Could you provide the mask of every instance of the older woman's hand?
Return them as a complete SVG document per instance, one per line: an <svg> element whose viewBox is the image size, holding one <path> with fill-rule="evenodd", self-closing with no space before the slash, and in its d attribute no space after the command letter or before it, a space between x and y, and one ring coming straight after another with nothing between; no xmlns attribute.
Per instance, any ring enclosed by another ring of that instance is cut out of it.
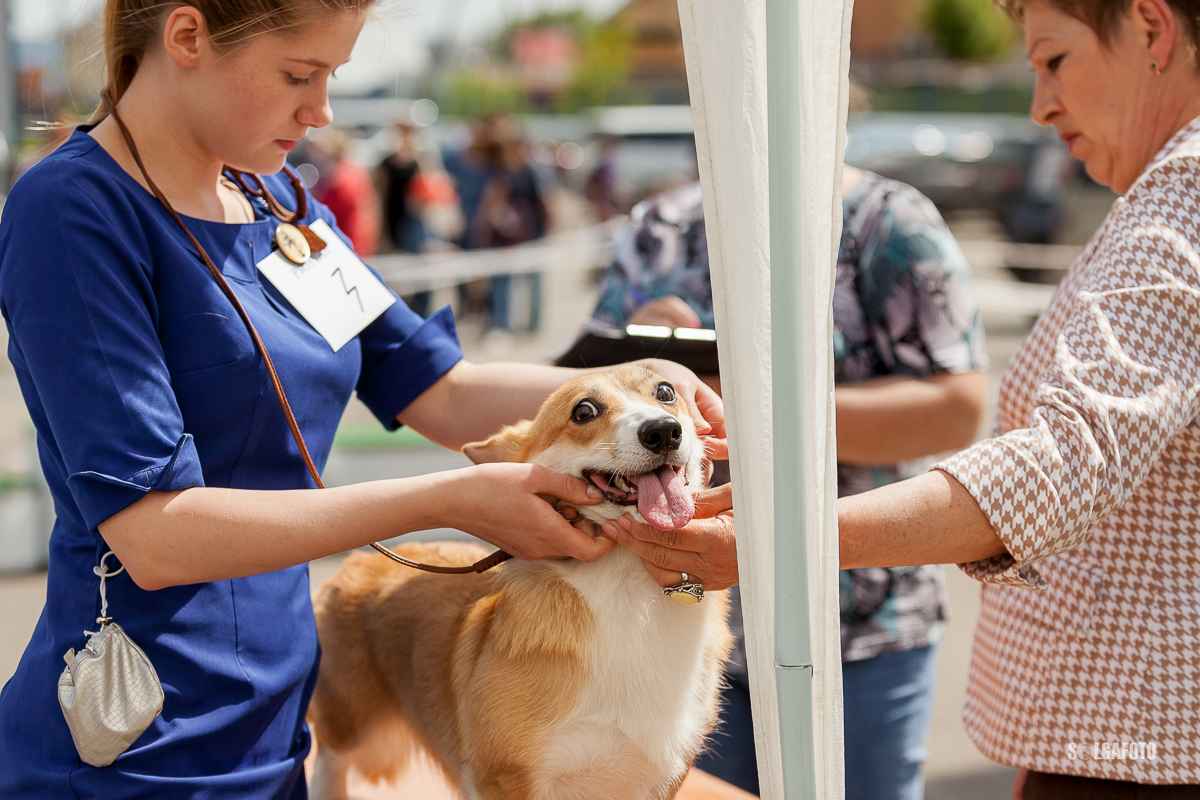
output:
<svg viewBox="0 0 1200 800"><path fill-rule="evenodd" d="M657 372L673 384L679 395L685 402L710 459L727 459L728 455L724 411L722 398L688 368L674 362L658 359L643 359L637 363Z"/></svg>
<svg viewBox="0 0 1200 800"><path fill-rule="evenodd" d="M637 308L629 318L629 324L658 325L671 327L700 328L702 324L700 318L687 302L675 295L670 295L659 298Z"/></svg>
<svg viewBox="0 0 1200 800"><path fill-rule="evenodd" d="M700 583L708 590L716 591L729 588L739 583L731 486L725 485L714 489L704 490L695 495L696 513L692 521L678 530L662 531L644 523L635 522L628 514L603 526L602 533L641 558L645 569L659 585L665 587L680 583L683 572L687 573L689 581Z"/></svg>

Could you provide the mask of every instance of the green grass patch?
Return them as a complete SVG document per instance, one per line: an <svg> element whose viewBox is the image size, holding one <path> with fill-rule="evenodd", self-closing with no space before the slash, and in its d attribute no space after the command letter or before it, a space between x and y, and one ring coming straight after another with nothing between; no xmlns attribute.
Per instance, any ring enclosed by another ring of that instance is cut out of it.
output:
<svg viewBox="0 0 1200 800"><path fill-rule="evenodd" d="M23 490L27 489L31 487L30 479L26 475L18 474L0 474L0 493L4 493Z"/></svg>
<svg viewBox="0 0 1200 800"><path fill-rule="evenodd" d="M352 450L387 450L429 448L436 448L436 444L409 427L405 426L391 433L379 425L364 424L366 425L344 425L339 427L335 435L334 447Z"/></svg>

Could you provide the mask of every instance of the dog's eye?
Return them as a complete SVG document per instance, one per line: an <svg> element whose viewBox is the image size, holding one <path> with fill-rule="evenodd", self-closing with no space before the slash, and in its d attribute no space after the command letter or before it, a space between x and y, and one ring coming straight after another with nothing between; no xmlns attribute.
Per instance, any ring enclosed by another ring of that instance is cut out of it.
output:
<svg viewBox="0 0 1200 800"><path fill-rule="evenodd" d="M572 419L578 423L585 423L590 421L600 415L600 411L596 404L590 400L581 400L575 407L572 413Z"/></svg>
<svg viewBox="0 0 1200 800"><path fill-rule="evenodd" d="M656 398L660 403L669 404L674 403L676 399L676 395L675 391L671 385L666 383L662 383L658 385L656 392Z"/></svg>

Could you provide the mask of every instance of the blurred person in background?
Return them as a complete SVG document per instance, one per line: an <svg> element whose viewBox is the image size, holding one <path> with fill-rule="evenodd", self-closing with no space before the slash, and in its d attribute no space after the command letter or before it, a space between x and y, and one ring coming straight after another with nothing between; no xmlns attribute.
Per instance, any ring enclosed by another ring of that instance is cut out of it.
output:
<svg viewBox="0 0 1200 800"><path fill-rule="evenodd" d="M515 119L505 114L490 118L486 148L487 179L477 209L468 224L468 239L473 247L508 247L544 237L550 224L550 215L540 182L528 158L528 146ZM511 332L511 275L495 275L491 279L488 303L489 323L492 330ZM533 274L530 278L531 303L528 330L537 330L540 310L540 276Z"/></svg>
<svg viewBox="0 0 1200 800"><path fill-rule="evenodd" d="M444 150L441 157L446 170L452 179L458 196L462 217L465 222L457 244L464 249L472 249L470 222L475 218L488 177L487 149L490 138L490 117L482 117L469 123L469 140L465 148ZM487 301L490 283L486 278L459 285L459 317L487 316Z"/></svg>
<svg viewBox="0 0 1200 800"><path fill-rule="evenodd" d="M423 245L424 251L441 251L459 249L454 243L461 235L465 227L459 199L450 176L444 170L431 168L427 165L410 181L408 196L409 207L420 216L429 235Z"/></svg>
<svg viewBox="0 0 1200 800"><path fill-rule="evenodd" d="M397 123L394 127L398 146L379 164L379 172L385 229L397 251L409 253L422 252L431 234L424 222L419 211L410 200L409 193L410 186L421 170L417 157L420 150L420 145L416 128L409 123Z"/></svg>
<svg viewBox="0 0 1200 800"><path fill-rule="evenodd" d="M484 117L469 123L470 140L462 149L452 149L441 152L445 170L453 180L464 219L469 221L475 218L488 176L488 160L487 151L490 138L490 117ZM469 227L465 227L457 244L468 250L471 246Z"/></svg>
<svg viewBox="0 0 1200 800"><path fill-rule="evenodd" d="M713 329L714 321L707 243L699 183L691 183L643 201L633 208L629 224L617 241L613 260L601 279L598 300L592 318L611 327L622 329L629 323Z"/></svg>
<svg viewBox="0 0 1200 800"><path fill-rule="evenodd" d="M596 220L602 222L621 214L620 194L618 190L618 173L616 161L616 153L620 143L618 137L606 134L599 139L600 163L590 175L585 188L585 194Z"/></svg>
<svg viewBox="0 0 1200 800"><path fill-rule="evenodd" d="M909 186L846 166L843 175L843 226L832 301L839 496L851 495L923 473L932 462L929 456L970 444L980 421L985 401L987 364L982 325L965 258L931 201ZM941 566L843 570L840 579L846 782L848 800L920 800L924 792L922 767L935 695L935 648L949 615ZM619 329L629 322L676 327L713 327L712 293L700 185L694 182L638 204L602 283L594 318ZM722 726L695 766L757 795L758 781L739 595L734 589L731 617L738 644L728 668L722 706ZM619 542L636 550L639 546L623 528L611 527Z"/></svg>
<svg viewBox="0 0 1200 800"><path fill-rule="evenodd" d="M411 123L396 123L397 147L379 165L377 173L383 205L383 224L395 250L414 254L455 248L450 242L460 233L462 228L458 197L448 176L430 161L430 154L423 149L417 129ZM427 290L404 297L409 306L424 318L431 312L432 292Z"/></svg>
<svg viewBox="0 0 1200 800"><path fill-rule="evenodd" d="M362 258L377 253L380 229L380 217L378 197L369 170L346 157L351 143L351 136L344 130L333 129L318 132L312 138L312 145L329 159L320 170L320 176L312 191L315 198L331 210L338 222L339 228L350 238L355 252Z"/></svg>

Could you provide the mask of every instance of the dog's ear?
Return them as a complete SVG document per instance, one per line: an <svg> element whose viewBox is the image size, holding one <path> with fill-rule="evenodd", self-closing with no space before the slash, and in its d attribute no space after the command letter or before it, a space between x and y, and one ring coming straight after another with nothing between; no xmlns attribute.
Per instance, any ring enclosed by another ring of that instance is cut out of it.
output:
<svg viewBox="0 0 1200 800"><path fill-rule="evenodd" d="M507 427L486 440L465 445L461 450L473 463L477 464L515 461L528 436L533 423L527 420Z"/></svg>

